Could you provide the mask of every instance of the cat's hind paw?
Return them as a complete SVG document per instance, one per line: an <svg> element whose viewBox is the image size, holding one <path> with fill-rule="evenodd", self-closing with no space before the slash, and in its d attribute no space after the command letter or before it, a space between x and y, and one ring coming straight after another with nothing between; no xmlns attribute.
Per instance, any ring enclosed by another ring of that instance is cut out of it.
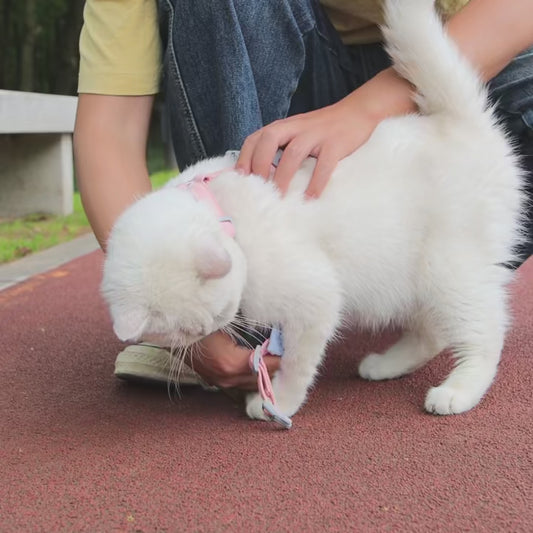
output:
<svg viewBox="0 0 533 533"><path fill-rule="evenodd" d="M429 413L441 415L457 414L468 411L478 403L479 399L473 398L471 394L445 385L433 387L428 391L425 402L425 408Z"/></svg>
<svg viewBox="0 0 533 533"><path fill-rule="evenodd" d="M382 380L395 378L400 376L402 374L395 371L397 370L390 365L390 360L387 356L374 353L371 353L364 357L360 363L358 369L358 373L363 379L372 380Z"/></svg>

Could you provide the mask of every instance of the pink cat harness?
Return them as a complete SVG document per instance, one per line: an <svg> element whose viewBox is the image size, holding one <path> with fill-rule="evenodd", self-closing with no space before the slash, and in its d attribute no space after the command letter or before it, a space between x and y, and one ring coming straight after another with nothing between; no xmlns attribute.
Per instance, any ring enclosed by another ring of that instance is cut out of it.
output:
<svg viewBox="0 0 533 533"><path fill-rule="evenodd" d="M235 235L235 229L231 217L225 215L217 201L208 186L209 182L224 172L235 170L234 167L227 167L218 171L204 175L198 175L188 182L180 184L176 187L183 190L189 190L197 200L207 204L217 216L226 234L233 238ZM272 172L276 169L282 154L282 150L278 150L272 163ZM232 157L234 161L237 161L239 153L238 151L227 151L226 155Z"/></svg>
<svg viewBox="0 0 533 533"><path fill-rule="evenodd" d="M205 176L200 175L196 176L188 182L178 185L179 189L190 191L197 200L206 204L216 214L221 225L226 234L233 238L235 235L235 229L231 217L226 216L208 186L208 183L217 176L222 173L233 169L224 169Z"/></svg>
<svg viewBox="0 0 533 533"><path fill-rule="evenodd" d="M283 343L281 331L273 327L270 338L261 345L259 345L251 352L249 361L250 367L257 376L259 393L263 401L263 410L268 419L288 430L292 427L292 420L276 408L274 394L269 374L263 358L267 355L283 356ZM224 172L232 170L234 168L226 168L207 175L198 175L188 182L178 185L179 189L190 191L197 200L208 205L217 216L226 234L233 238L235 234L235 229L231 218L224 213L208 186L210 181ZM273 164L275 168L281 154L278 154ZM231 154L235 157L235 153Z"/></svg>
<svg viewBox="0 0 533 533"><path fill-rule="evenodd" d="M274 394L271 382L266 365L263 358L266 355L270 355L283 356L283 344L282 335L280 329L272 328L271 335L262 345L258 345L250 355L250 366L253 372L257 375L258 381L258 390L263 400L262 408L268 419L278 424L286 429L292 428L292 420L276 408Z"/></svg>

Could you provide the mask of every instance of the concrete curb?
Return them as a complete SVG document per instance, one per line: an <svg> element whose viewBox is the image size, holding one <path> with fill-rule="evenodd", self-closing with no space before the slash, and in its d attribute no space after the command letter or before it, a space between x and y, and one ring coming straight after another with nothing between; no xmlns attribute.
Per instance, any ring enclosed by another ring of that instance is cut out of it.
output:
<svg viewBox="0 0 533 533"><path fill-rule="evenodd" d="M53 269L69 261L98 249L99 245L93 234L89 233L73 240L53 247L43 251L32 254L19 260L2 265L0 265L0 291L25 280L33 276Z"/></svg>

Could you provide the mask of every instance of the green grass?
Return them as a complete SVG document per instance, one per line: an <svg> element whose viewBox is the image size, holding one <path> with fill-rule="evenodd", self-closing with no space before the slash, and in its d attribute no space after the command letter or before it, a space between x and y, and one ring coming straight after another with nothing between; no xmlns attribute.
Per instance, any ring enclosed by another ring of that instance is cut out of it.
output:
<svg viewBox="0 0 533 533"><path fill-rule="evenodd" d="M90 231L90 227L82 207L79 193L75 192L73 201L74 205L73 214L66 216L57 216L37 213L22 218L7 220L0 220L0 264L9 262L67 241ZM155 189L160 187L176 174L176 170L155 172L151 177L152 185Z"/></svg>
<svg viewBox="0 0 533 533"><path fill-rule="evenodd" d="M150 177L152 183L152 187L155 189L159 188L172 178L176 176L178 172L176 168L172 170L165 170L153 173Z"/></svg>

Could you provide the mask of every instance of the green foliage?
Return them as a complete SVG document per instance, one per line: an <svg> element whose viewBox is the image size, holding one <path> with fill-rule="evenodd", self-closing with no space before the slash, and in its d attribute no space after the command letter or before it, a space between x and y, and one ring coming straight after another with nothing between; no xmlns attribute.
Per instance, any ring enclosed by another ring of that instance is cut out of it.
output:
<svg viewBox="0 0 533 533"><path fill-rule="evenodd" d="M0 88L62 94L75 94L78 65L78 49L79 35L82 24L84 0L1 0L0 5Z"/></svg>
<svg viewBox="0 0 533 533"><path fill-rule="evenodd" d="M176 168L173 170L165 170L152 174L151 176L152 188L156 189L162 186L173 177L177 176L178 172Z"/></svg>

